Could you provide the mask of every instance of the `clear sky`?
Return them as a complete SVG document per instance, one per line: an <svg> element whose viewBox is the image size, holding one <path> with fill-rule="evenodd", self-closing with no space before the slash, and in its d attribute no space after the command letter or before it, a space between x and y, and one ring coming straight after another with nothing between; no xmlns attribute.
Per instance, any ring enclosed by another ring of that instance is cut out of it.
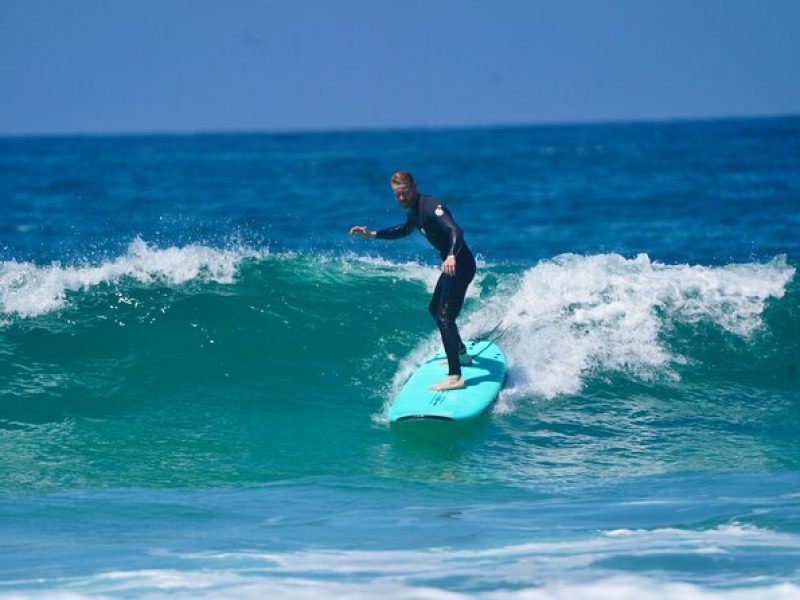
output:
<svg viewBox="0 0 800 600"><path fill-rule="evenodd" d="M167 131L282 130L478 125L792 114L800 114L800 0L96 0L0 0L0 134Z"/></svg>

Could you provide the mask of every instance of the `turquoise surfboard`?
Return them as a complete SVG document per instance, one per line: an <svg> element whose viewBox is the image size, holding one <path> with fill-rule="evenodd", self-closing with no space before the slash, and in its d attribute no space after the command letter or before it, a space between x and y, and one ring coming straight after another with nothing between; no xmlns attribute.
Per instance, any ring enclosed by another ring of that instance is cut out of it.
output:
<svg viewBox="0 0 800 600"><path fill-rule="evenodd" d="M414 373L405 384L393 402L389 414L390 422L417 419L463 420L478 417L486 411L498 396L504 382L506 373L506 359L497 345L490 341L466 342L468 352L473 358L473 365L462 367L462 375L465 381L465 388L445 391L434 391L429 388L447 377L448 367L440 362L447 359L443 351L426 360Z"/></svg>

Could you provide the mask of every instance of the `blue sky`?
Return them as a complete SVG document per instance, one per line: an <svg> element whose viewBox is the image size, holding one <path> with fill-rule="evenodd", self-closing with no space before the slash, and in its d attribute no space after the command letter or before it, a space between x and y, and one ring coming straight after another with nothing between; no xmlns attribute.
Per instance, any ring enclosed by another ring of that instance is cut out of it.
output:
<svg viewBox="0 0 800 600"><path fill-rule="evenodd" d="M249 1L239 0L2 0L0 7L0 134L250 130L282 130L419 127L800 114L800 1L792 0L558 0L426 0Z"/></svg>

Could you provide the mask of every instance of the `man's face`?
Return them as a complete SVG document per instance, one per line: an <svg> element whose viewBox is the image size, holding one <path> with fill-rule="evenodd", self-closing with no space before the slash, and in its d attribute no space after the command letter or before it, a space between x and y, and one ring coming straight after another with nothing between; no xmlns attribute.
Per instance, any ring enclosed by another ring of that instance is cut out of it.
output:
<svg viewBox="0 0 800 600"><path fill-rule="evenodd" d="M401 207L406 208L412 206L417 196L416 185L414 184L407 185L403 184L391 184L392 190L397 201Z"/></svg>

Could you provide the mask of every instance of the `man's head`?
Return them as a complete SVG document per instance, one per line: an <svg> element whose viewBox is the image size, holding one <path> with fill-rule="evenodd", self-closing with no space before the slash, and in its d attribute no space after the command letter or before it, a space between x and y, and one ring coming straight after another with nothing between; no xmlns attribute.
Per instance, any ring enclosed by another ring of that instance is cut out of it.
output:
<svg viewBox="0 0 800 600"><path fill-rule="evenodd" d="M394 174L391 179L391 187L397 201L403 208L408 208L414 205L418 198L418 194L415 181L411 173L405 171L401 171Z"/></svg>

